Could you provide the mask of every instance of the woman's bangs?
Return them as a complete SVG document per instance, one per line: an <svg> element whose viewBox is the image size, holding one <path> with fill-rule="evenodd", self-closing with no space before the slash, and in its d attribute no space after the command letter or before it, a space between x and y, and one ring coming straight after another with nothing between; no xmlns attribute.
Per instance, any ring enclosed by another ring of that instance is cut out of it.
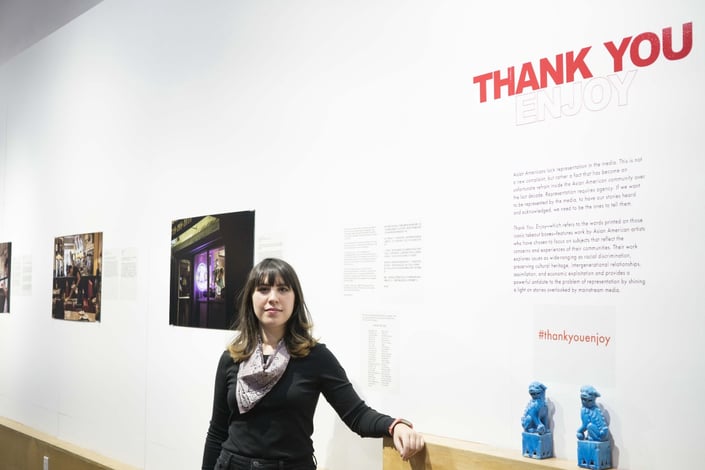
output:
<svg viewBox="0 0 705 470"><path fill-rule="evenodd" d="M271 286L275 285L277 277L281 278L285 286L291 287L292 283L286 274L274 266L267 266L263 267L261 271L257 277L258 280L257 285L267 285Z"/></svg>

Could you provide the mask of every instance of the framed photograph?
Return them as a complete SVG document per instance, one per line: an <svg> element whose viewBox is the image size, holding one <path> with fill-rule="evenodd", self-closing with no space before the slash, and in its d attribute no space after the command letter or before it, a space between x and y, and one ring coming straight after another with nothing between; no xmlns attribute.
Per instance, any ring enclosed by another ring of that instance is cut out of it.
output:
<svg viewBox="0 0 705 470"><path fill-rule="evenodd" d="M11 243L7 242L5 243L0 243L0 313L10 313L10 301L11 279Z"/></svg>
<svg viewBox="0 0 705 470"><path fill-rule="evenodd" d="M52 314L53 318L72 321L99 322L101 311L101 271L103 236L102 232L96 232L56 237L54 241L53 280L53 297Z"/></svg>
<svg viewBox="0 0 705 470"><path fill-rule="evenodd" d="M254 253L254 211L236 212L179 219L172 222L171 255L170 301L169 321L171 325L215 329L230 329L236 319L236 302L237 296L244 285L248 274L253 265Z"/></svg>

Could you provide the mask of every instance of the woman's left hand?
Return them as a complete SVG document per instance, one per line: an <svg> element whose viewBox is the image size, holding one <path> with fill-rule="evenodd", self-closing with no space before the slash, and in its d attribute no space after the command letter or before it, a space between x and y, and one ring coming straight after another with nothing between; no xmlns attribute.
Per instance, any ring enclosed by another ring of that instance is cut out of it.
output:
<svg viewBox="0 0 705 470"><path fill-rule="evenodd" d="M393 439L395 447L400 454L401 458L405 461L423 449L425 444L424 441L423 436L404 423L399 423L394 426L393 433Z"/></svg>

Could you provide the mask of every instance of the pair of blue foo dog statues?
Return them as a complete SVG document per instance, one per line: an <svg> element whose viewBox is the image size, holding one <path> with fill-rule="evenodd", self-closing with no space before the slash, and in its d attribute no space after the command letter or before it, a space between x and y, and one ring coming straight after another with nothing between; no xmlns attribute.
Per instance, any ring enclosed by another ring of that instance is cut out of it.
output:
<svg viewBox="0 0 705 470"><path fill-rule="evenodd" d="M608 424L602 409L596 403L596 398L601 396L593 386L587 385L580 388L581 408L581 425L577 432L577 446L578 466L594 470L612 469L610 440ZM539 382L532 382L528 389L531 399L527 405L521 420L524 431L522 435L522 452L525 457L540 459L553 457L553 439L549 421L549 412L545 396L546 386Z"/></svg>

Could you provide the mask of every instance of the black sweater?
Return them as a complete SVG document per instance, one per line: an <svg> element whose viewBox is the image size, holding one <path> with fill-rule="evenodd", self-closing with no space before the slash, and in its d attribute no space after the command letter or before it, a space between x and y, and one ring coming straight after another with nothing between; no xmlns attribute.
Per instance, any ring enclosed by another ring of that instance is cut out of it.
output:
<svg viewBox="0 0 705 470"><path fill-rule="evenodd" d="M270 392L249 412L240 415L236 401L236 388L238 366L226 351L221 355L216 374L213 410L204 450L202 470L212 470L222 447L231 452L249 457L267 459L301 459L314 453L312 438L314 412L321 392L349 428L363 437L383 437L394 419L369 408L354 390L339 362L324 344L317 344L305 358L291 357L283 376Z"/></svg>

